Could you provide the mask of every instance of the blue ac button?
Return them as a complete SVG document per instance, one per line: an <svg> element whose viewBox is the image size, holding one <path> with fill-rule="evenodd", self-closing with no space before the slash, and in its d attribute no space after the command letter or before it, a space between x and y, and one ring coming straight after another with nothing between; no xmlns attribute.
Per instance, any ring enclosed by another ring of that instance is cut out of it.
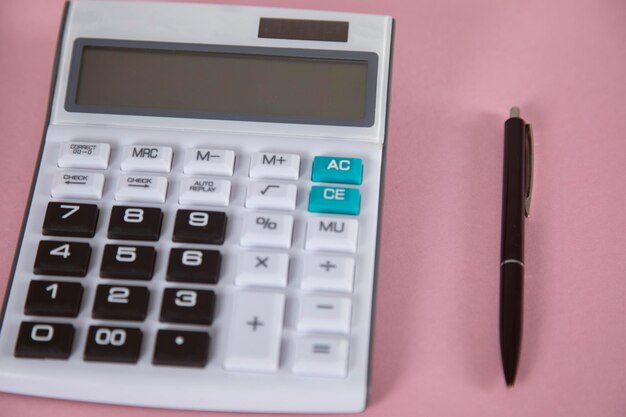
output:
<svg viewBox="0 0 626 417"><path fill-rule="evenodd" d="M352 184L358 185L362 183L363 167L362 160L357 158L346 158L323 156L316 156L313 162L312 177L312 181L317 182Z"/></svg>

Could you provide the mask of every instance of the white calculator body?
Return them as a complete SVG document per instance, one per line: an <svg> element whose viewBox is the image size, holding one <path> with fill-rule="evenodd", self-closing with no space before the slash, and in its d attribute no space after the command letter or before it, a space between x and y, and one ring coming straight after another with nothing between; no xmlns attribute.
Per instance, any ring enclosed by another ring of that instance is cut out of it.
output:
<svg viewBox="0 0 626 417"><path fill-rule="evenodd" d="M184 409L260 412L357 412L367 404L390 62L393 21L390 17L330 12L192 4L85 1L68 3L61 33L48 122L5 303L0 334L0 391L93 402Z"/></svg>

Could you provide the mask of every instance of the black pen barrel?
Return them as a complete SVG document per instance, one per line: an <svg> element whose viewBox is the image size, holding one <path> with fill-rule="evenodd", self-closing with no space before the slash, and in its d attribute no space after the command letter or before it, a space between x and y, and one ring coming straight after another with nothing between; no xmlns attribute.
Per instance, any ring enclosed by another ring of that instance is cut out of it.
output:
<svg viewBox="0 0 626 417"><path fill-rule="evenodd" d="M501 262L513 259L524 263L524 227L526 188L526 160L527 154L526 149L527 143L525 133L526 129L525 122L520 118L509 118L505 123L504 164L503 187L502 230L501 253Z"/></svg>

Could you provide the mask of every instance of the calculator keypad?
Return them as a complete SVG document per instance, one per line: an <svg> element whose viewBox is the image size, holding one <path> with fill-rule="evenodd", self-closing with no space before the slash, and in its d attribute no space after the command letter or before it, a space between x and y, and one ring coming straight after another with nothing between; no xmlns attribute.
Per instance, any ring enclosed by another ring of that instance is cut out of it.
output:
<svg viewBox="0 0 626 417"><path fill-rule="evenodd" d="M85 361L134 363L139 360L145 338L153 338L152 364L161 366L204 367L210 362L209 350L216 319L229 331L216 333L227 340L221 366L228 371L277 372L282 366L283 329L289 327L290 359L289 371L297 375L336 377L347 376L353 305L351 295L354 289L361 194L364 167L361 159L330 156L315 156L311 170L311 184L302 188L300 154L261 152L248 155L250 163L244 183L228 178L235 173L235 151L205 148L186 148L182 165L173 165L174 149L168 146L132 145L121 148L120 174L59 170L53 180L51 196L70 200L48 202L42 230L43 235L88 239L98 235L97 222L101 211L106 220L106 243L94 246L94 256L99 263L100 282L92 286L73 282L32 279L25 299L24 314L31 316L51 316L71 321L83 308L98 323L87 328L83 356ZM14 352L17 357L67 358L72 352L74 328L70 323L26 322L22 322ZM92 252L89 240L69 241L41 240L33 267L34 274L86 277ZM80 142L61 144L58 168L104 170L108 167L111 150L107 144ZM101 199L106 179L111 182L114 205L104 208L70 199ZM193 207L231 207L234 200L244 211L224 212ZM308 197L301 209L313 213L303 218L296 212L299 192ZM228 215L238 216L226 247ZM225 282L220 281L224 259L230 263ZM227 296L227 312L215 308ZM155 331L142 331L147 318ZM153 206L174 200L178 208L171 210L172 205ZM293 319L285 320L288 306L293 310ZM186 175L169 174L174 166ZM138 283L154 279L156 286ZM83 298L92 300L91 305L82 306ZM93 297L82 297L85 291L93 291ZM296 240L295 230L305 231ZM232 291L222 292L225 286L232 286ZM156 242L138 245L133 241ZM177 194L168 195L171 186ZM158 309L155 319L151 309Z"/></svg>

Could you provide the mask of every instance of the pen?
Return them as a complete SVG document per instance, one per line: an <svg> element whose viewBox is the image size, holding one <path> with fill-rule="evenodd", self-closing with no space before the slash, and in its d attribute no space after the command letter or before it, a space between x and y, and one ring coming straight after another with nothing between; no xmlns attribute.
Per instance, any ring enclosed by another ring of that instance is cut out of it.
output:
<svg viewBox="0 0 626 417"><path fill-rule="evenodd" d="M520 354L522 331L524 262L524 222L529 213L532 184L533 160L533 138L531 125L527 124L520 116L520 108L512 107L510 113L510 117L504 124L504 162L500 277L500 307L499 324L501 357L505 380L509 389L514 385Z"/></svg>

